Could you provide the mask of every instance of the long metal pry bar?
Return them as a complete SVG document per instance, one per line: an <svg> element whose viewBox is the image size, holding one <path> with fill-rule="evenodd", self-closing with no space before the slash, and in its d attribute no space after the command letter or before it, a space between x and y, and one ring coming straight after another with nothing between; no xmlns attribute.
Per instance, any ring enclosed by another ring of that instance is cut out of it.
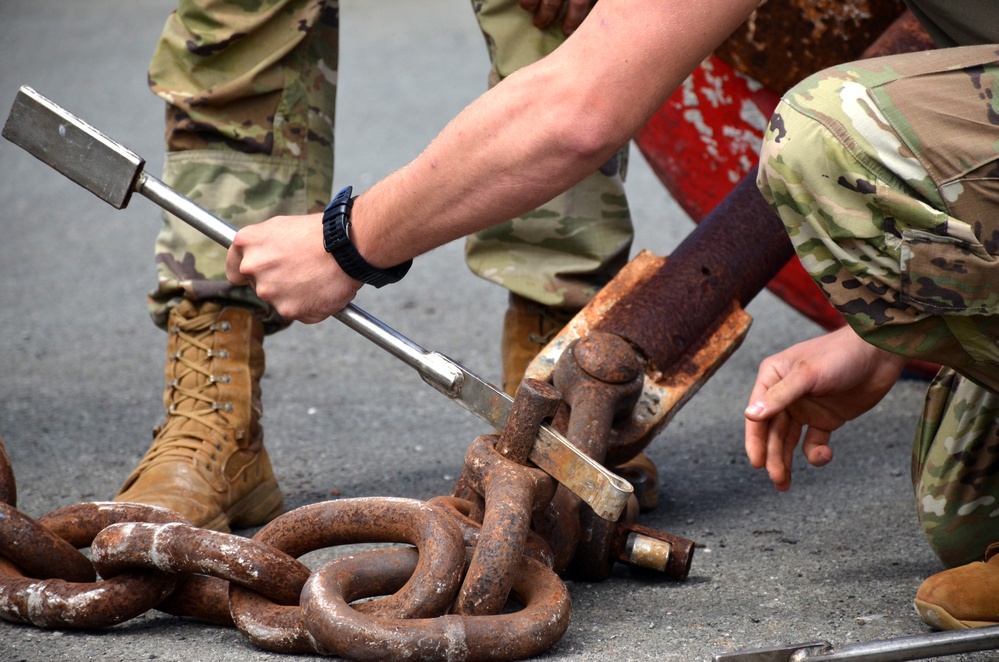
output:
<svg viewBox="0 0 999 662"><path fill-rule="evenodd" d="M118 209L126 207L133 192L137 192L228 249L234 239L236 229L144 171L144 159L25 85L19 90L3 130L3 136ZM357 307L351 304L333 316L341 322L416 370L425 382L498 429L504 427L513 399L441 353L427 351ZM568 488L605 519L617 520L633 490L630 484L584 454L548 425L540 430L529 457L532 462Z"/></svg>
<svg viewBox="0 0 999 662"><path fill-rule="evenodd" d="M714 662L900 662L999 649L999 625L959 630L935 632L883 640L834 646L825 641L819 641L766 648L723 653L713 656Z"/></svg>

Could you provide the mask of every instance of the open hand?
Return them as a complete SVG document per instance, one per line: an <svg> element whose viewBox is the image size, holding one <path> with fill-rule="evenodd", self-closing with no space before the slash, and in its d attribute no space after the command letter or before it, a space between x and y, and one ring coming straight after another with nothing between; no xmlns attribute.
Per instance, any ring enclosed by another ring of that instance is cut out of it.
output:
<svg viewBox="0 0 999 662"><path fill-rule="evenodd" d="M748 458L754 468L765 468L778 491L790 488L792 457L803 432L802 452L813 466L823 466L833 458L828 444L833 431L875 406L896 382L907 359L868 344L849 327L844 327L826 335L800 343L766 359L761 363L746 411L745 445Z"/></svg>

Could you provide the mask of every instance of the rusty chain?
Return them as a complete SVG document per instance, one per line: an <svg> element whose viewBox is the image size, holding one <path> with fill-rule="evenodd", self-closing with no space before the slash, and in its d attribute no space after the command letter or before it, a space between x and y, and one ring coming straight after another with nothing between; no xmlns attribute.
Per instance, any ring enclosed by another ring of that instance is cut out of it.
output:
<svg viewBox="0 0 999 662"><path fill-rule="evenodd" d="M334 655L353 660L511 660L538 656L552 647L568 629L572 602L561 578L606 580L615 561L638 565L679 580L687 576L694 543L635 524L639 504L634 498L619 523L598 519L576 496L526 461L539 426L550 418L585 453L602 463L613 444L613 422L635 404L642 387L642 369L629 345L617 336L598 332L570 346L550 384L529 379L521 386L502 434L477 437L467 450L461 476L451 494L424 501L395 498L354 498L311 504L281 515L249 538L195 528L174 511L139 504L104 502L75 504L34 520L17 509L13 472L0 439L0 619L45 628L91 629L115 625L153 609L204 622L237 628L253 645L272 652ZM357 543L381 543L387 545L335 558L313 571L297 559L316 550ZM78 550L90 547L90 559Z"/></svg>

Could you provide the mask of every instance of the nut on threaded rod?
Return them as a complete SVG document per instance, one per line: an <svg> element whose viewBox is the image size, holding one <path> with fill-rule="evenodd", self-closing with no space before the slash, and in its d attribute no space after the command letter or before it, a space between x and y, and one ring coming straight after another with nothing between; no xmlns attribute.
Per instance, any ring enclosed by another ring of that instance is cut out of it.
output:
<svg viewBox="0 0 999 662"><path fill-rule="evenodd" d="M692 561L694 546L693 541L636 524L619 523L615 559L620 562L662 574L672 579L682 580L687 578Z"/></svg>

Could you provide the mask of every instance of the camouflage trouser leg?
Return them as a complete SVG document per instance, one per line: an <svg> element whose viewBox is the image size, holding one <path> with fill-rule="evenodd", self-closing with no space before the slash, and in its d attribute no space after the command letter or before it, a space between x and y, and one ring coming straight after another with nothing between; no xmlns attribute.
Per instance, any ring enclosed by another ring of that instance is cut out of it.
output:
<svg viewBox="0 0 999 662"><path fill-rule="evenodd" d="M999 383L999 107L999 46L950 49L857 62L820 72L789 91L774 114L761 155L760 188L783 219L803 264L850 325L869 342L897 353L946 365L929 392L914 451L913 473L920 520L932 547L946 564L955 565L979 558L988 544L999 539L999 479L999 438L995 432Z"/></svg>
<svg viewBox="0 0 999 662"><path fill-rule="evenodd" d="M166 183L235 226L242 227L274 216L320 211L330 199L333 167L333 136L338 48L338 4L336 0L262 0L251 4L234 0L180 0L177 11L169 17L148 72L151 90L166 101L166 129L167 153L163 178ZM257 309L270 332L284 324L249 288L233 288L225 279L225 250L167 213L156 244L158 289L150 295L150 311L156 324L165 325L168 309L183 299L221 299Z"/></svg>
<svg viewBox="0 0 999 662"><path fill-rule="evenodd" d="M633 233L623 182L627 160L627 147L604 166L572 189L532 212L496 227L470 236L466 243L466 262L474 273L527 298L549 306L577 309L585 305L600 288L610 280L628 259ZM532 25L533 14L521 9L516 0L471 0L487 44L491 61L490 84L495 84L513 72L546 56L565 40L560 21L546 30L539 30Z"/></svg>
<svg viewBox="0 0 999 662"><path fill-rule="evenodd" d="M928 390L913 451L912 474L919 518L925 534L937 554L946 565L955 566L982 559L985 547L999 539L999 482L996 478L999 460L999 395L978 385L948 368L943 368Z"/></svg>

